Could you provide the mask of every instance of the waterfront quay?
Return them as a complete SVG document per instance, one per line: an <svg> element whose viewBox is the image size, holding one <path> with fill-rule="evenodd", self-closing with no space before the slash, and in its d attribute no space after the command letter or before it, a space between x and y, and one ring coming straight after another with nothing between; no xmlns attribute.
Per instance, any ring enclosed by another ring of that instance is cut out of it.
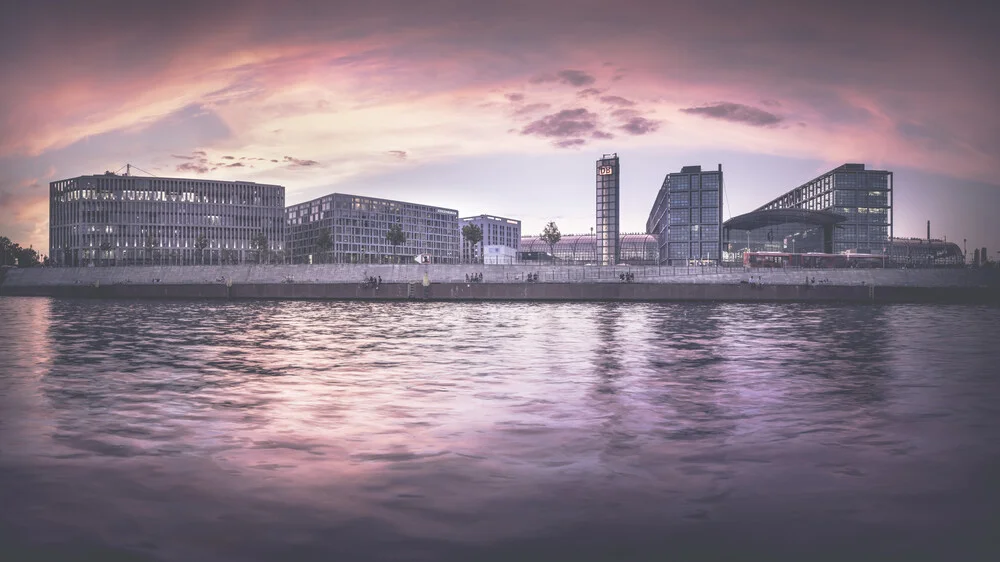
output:
<svg viewBox="0 0 1000 562"><path fill-rule="evenodd" d="M311 265L155 266L8 269L0 287L2 295L120 298L224 298L387 300L420 299L447 300L630 301L732 301L997 302L1000 289L998 270L948 269L905 270L901 269L752 269L706 266L676 267L497 265L470 264L454 265L355 265Z"/></svg>

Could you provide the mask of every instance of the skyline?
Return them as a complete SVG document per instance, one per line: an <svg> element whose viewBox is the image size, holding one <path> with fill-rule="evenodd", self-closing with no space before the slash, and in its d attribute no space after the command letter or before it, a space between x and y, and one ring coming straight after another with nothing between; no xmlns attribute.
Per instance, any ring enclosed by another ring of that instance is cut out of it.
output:
<svg viewBox="0 0 1000 562"><path fill-rule="evenodd" d="M664 176L686 165L723 166L725 182L724 218L743 214L847 161L895 172L895 236L923 237L929 219L933 237L1000 249L1000 227L988 214L1000 206L1000 119L991 111L1000 85L989 60L1000 51L983 14L972 5L886 2L878 6L849 2L803 12L772 3L751 7L728 1L657 3L554 2L460 7L454 2L432 1L418 8L399 2L339 3L293 2L280 8L261 2L172 3L170 7L108 1L54 12L47 1L19 7L1 24L2 74L16 77L0 95L0 232L23 245L48 249L48 182L117 169L128 162L160 176L239 180L285 185L287 206L335 191L454 208L464 216L490 214L522 220L524 233L539 231L551 219L565 232L586 233L594 223L593 163L604 153L619 153L622 167L621 231L640 232Z"/></svg>

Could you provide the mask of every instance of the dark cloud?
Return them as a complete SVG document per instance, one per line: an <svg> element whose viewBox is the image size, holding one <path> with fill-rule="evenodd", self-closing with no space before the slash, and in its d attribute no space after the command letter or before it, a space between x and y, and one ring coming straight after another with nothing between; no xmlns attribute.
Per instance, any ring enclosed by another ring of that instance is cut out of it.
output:
<svg viewBox="0 0 1000 562"><path fill-rule="evenodd" d="M295 157L285 156L284 158L284 162L289 163L289 167L293 168L306 167L314 166L319 164L319 162L312 160L293 158Z"/></svg>
<svg viewBox="0 0 1000 562"><path fill-rule="evenodd" d="M630 107L635 105L635 102L632 101L620 96L611 95L607 96L601 96L600 101L607 104L612 105L623 107Z"/></svg>
<svg viewBox="0 0 1000 562"><path fill-rule="evenodd" d="M611 112L611 115L616 118L623 120L627 120L641 115L640 111L633 109L618 109Z"/></svg>
<svg viewBox="0 0 1000 562"><path fill-rule="evenodd" d="M198 156L202 156L202 157L206 156L206 152L202 151L195 151L191 154Z"/></svg>
<svg viewBox="0 0 1000 562"><path fill-rule="evenodd" d="M591 136L597 139L610 139L615 138L613 134L603 131L598 130L593 132Z"/></svg>
<svg viewBox="0 0 1000 562"><path fill-rule="evenodd" d="M519 116L521 115L525 115L549 109L551 106L551 104L545 103L536 103L523 106L514 111L514 114Z"/></svg>
<svg viewBox="0 0 1000 562"><path fill-rule="evenodd" d="M523 93L508 93L504 95L509 101L514 102L519 102L524 101L525 97Z"/></svg>
<svg viewBox="0 0 1000 562"><path fill-rule="evenodd" d="M584 86L588 86L597 82L595 77L582 70L566 69L553 74L546 74L538 75L530 79L529 82L534 84L550 82L557 82L578 87Z"/></svg>
<svg viewBox="0 0 1000 562"><path fill-rule="evenodd" d="M592 75L580 70L567 69L557 73L559 80L564 83L578 87L591 85L597 81Z"/></svg>
<svg viewBox="0 0 1000 562"><path fill-rule="evenodd" d="M587 142L583 139L576 138L574 139L567 139L555 141L551 144L559 148L570 148L584 146Z"/></svg>
<svg viewBox="0 0 1000 562"><path fill-rule="evenodd" d="M941 129L910 121L904 121L896 125L897 132L904 138L913 142L917 145L932 150L947 150L953 143L953 139L945 132Z"/></svg>
<svg viewBox="0 0 1000 562"><path fill-rule="evenodd" d="M597 115L583 108L576 109L564 110L546 116L530 123L522 129L521 134L545 137L573 137L591 132L596 129Z"/></svg>
<svg viewBox="0 0 1000 562"><path fill-rule="evenodd" d="M537 75L529 79L529 83L533 84L537 84L549 82L554 82L558 80L556 76L549 74L543 74L541 75Z"/></svg>
<svg viewBox="0 0 1000 562"><path fill-rule="evenodd" d="M235 160L235 157L233 156L226 155L221 158L228 160Z"/></svg>
<svg viewBox="0 0 1000 562"><path fill-rule="evenodd" d="M279 161L275 159L271 159L273 160L269 160L273 163L277 163Z"/></svg>
<svg viewBox="0 0 1000 562"><path fill-rule="evenodd" d="M236 162L225 165L225 167L231 168L236 167L244 167L244 164L240 162Z"/></svg>
<svg viewBox="0 0 1000 562"><path fill-rule="evenodd" d="M181 164L176 167L176 171L180 173L195 173L202 174L206 173L212 169L205 164L193 162L187 162Z"/></svg>
<svg viewBox="0 0 1000 562"><path fill-rule="evenodd" d="M189 156L172 154L171 156L176 159L191 160L195 158L194 156Z"/></svg>
<svg viewBox="0 0 1000 562"><path fill-rule="evenodd" d="M759 101L763 105L771 107L779 107L782 105L779 101L771 99L763 99Z"/></svg>
<svg viewBox="0 0 1000 562"><path fill-rule="evenodd" d="M632 135L642 135L654 132L660 128L660 121L651 120L643 117L633 117L619 128Z"/></svg>
<svg viewBox="0 0 1000 562"><path fill-rule="evenodd" d="M586 88L586 89L578 91L577 94L580 97L587 97L600 95L604 91L596 88Z"/></svg>
<svg viewBox="0 0 1000 562"><path fill-rule="evenodd" d="M407 152L403 150L389 150L388 154L400 160L405 160L407 157Z"/></svg>
<svg viewBox="0 0 1000 562"><path fill-rule="evenodd" d="M755 107L729 102L721 102L700 107L684 108L679 111L683 112L736 123L740 123L758 127L768 127L778 125L784 118Z"/></svg>

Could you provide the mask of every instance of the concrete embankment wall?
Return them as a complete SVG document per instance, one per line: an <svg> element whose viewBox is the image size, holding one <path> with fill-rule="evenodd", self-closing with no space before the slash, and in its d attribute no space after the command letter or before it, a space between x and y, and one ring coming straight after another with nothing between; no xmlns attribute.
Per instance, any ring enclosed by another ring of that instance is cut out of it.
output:
<svg viewBox="0 0 1000 562"><path fill-rule="evenodd" d="M863 285L914 287L961 287L1000 286L1000 269L968 269L908 270L886 269L855 270L755 269L704 267L627 267L500 265L252 265L230 266L156 266L10 269L3 286L48 286L136 284L233 284L238 285L359 283L367 277L381 277L384 283L422 282L425 274L432 283L465 283L467 275L482 274L482 282L489 284L524 283L529 274L537 274L539 283L616 283L621 273L633 273L635 283L738 284L749 280L751 275L762 278L765 285L803 285L807 278L820 284L844 286Z"/></svg>
<svg viewBox="0 0 1000 562"><path fill-rule="evenodd" d="M48 296L102 298L251 299L467 300L590 301L839 301L862 302L1000 302L1000 270L734 270L722 268L628 268L497 266L422 266L417 264L405 266L354 266L342 265L79 268L48 268L8 269L0 288L1 295ZM380 288L364 287L360 281L370 276L383 277ZM627 271L635 275L635 283L619 283L618 274ZM483 283L466 283L465 275L482 273ZM539 282L524 282L528 274L538 274ZM764 281L762 285L747 283L751 275ZM425 288L422 283L425 273L431 285Z"/></svg>
<svg viewBox="0 0 1000 562"><path fill-rule="evenodd" d="M274 299L510 301L640 301L819 302L931 302L1000 304L1000 291L992 288L839 286L774 285L756 286L745 284L635 283L631 284L613 283L439 283L425 287L420 284L385 283L376 288L353 283L314 284L180 284L37 286L3 287L2 294L7 295L97 298L189 299Z"/></svg>

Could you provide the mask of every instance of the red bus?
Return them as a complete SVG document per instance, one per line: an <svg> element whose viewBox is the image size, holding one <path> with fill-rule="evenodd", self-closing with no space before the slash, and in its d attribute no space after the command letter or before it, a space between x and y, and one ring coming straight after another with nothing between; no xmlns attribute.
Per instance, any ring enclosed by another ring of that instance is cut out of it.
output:
<svg viewBox="0 0 1000 562"><path fill-rule="evenodd" d="M745 252L744 257L744 266L758 268L781 268L785 267L824 268L879 268L884 267L885 256L872 254L838 254L804 253L764 252Z"/></svg>

